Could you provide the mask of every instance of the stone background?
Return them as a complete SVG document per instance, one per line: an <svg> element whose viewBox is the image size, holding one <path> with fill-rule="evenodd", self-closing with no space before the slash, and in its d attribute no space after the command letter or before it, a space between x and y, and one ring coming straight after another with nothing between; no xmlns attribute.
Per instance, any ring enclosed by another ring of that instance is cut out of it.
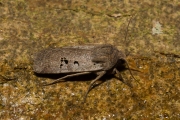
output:
<svg viewBox="0 0 180 120"><path fill-rule="evenodd" d="M23 120L37 119L38 120L48 119L65 120L93 120L132 119L146 120L153 119L180 119L180 26L180 4L179 0L156 0L152 1L146 0L57 0L0 0L0 93L0 119ZM32 59L34 54L43 49L50 47L57 47L79 45L87 44L90 43L107 43L115 45L118 49L124 51L127 56L127 60L131 68L142 72L132 71L138 82L132 79L128 71L122 71L123 79L134 87L131 87L113 77L103 79L109 79L99 86L93 89L88 95L86 102L82 105L83 97L89 85L90 81L78 81L79 77L76 77L77 80L57 84L45 87L42 86L43 83L52 81L52 79L45 77L40 77L34 74L32 67L33 63Z"/></svg>

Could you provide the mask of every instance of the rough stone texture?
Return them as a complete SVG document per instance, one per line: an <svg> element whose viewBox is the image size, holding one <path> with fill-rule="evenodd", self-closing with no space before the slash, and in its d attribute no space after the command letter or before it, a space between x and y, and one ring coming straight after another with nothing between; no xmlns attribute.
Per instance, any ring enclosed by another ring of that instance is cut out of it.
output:
<svg viewBox="0 0 180 120"><path fill-rule="evenodd" d="M179 0L155 0L151 2L148 0L141 1L137 0L86 0L43 0L0 0L0 80L3 84L0 84L0 119L57 119L73 120L86 119L90 120L99 119L105 120L114 119L180 119L180 26L180 4ZM83 96L86 91L90 81L78 81L79 77L75 77L75 81L71 81L50 86L44 87L41 85L46 81L52 81L52 78L42 77L37 76L33 73L32 66L32 55L45 48L50 47L58 47L70 45L82 45L89 43L109 43L115 45L119 49L125 51L131 68L139 71L133 71L134 76L138 79L138 82L132 79L128 71L121 72L125 81L133 86L132 88L125 84L115 78L103 78L109 80L101 85L92 90L88 96L86 103L82 105Z"/></svg>

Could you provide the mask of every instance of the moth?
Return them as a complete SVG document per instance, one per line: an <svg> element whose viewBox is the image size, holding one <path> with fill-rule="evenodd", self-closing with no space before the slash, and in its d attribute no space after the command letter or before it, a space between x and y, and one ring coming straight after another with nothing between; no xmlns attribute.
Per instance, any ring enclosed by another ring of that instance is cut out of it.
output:
<svg viewBox="0 0 180 120"><path fill-rule="evenodd" d="M48 48L37 53L34 58L34 63L33 68L35 73L42 74L59 74L63 73L68 74L65 76L55 80L54 82L45 85L49 85L57 83L63 81L67 81L64 79L68 78L81 75L89 74L93 73L97 75L97 77L93 80L91 82L85 95L85 98L90 91L94 86L99 79L106 74L113 74L117 73L119 74L118 68L122 66L122 64L127 63L125 57L126 57L124 53L116 48L115 46L108 44L93 44L89 45L73 46L68 47L54 48ZM132 74L130 70L131 76Z"/></svg>

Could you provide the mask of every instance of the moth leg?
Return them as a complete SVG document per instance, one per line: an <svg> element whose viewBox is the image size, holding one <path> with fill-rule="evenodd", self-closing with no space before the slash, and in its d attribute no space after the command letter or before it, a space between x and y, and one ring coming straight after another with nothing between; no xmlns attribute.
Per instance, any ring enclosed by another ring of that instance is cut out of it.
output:
<svg viewBox="0 0 180 120"><path fill-rule="evenodd" d="M10 81L15 79L17 78L9 78L6 76L0 74L0 75L6 82L1 82L0 84L6 83L8 81Z"/></svg>
<svg viewBox="0 0 180 120"><path fill-rule="evenodd" d="M88 94L92 89L94 86L94 85L96 82L97 81L104 75L106 74L106 71L99 72L99 75L93 80L91 82L86 93L84 99L84 103L86 99ZM101 83L100 82L100 84L101 84Z"/></svg>
<svg viewBox="0 0 180 120"><path fill-rule="evenodd" d="M119 80L123 80L123 78L120 72L115 68L114 67L113 73L114 71L117 75L118 73L118 78Z"/></svg>
<svg viewBox="0 0 180 120"><path fill-rule="evenodd" d="M140 84L138 80L134 77L129 66L128 62L126 60L126 64L131 75L133 79L139 83Z"/></svg>
<svg viewBox="0 0 180 120"><path fill-rule="evenodd" d="M125 80L123 78L119 71L115 68L114 70L115 70L118 75L118 78L119 80L127 85L132 88L133 87L132 84Z"/></svg>
<svg viewBox="0 0 180 120"><path fill-rule="evenodd" d="M67 81L65 80L64 79L72 77L81 75L90 74L92 72L81 72L83 73L78 73L67 75L58 79L57 79L53 82L43 85L44 86L46 86L54 84L60 82Z"/></svg>

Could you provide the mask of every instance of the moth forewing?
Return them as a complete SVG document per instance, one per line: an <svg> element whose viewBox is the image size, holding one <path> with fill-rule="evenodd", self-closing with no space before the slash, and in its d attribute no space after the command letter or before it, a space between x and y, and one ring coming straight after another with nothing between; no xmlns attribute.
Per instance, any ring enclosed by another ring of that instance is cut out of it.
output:
<svg viewBox="0 0 180 120"><path fill-rule="evenodd" d="M102 70L102 65L101 63L97 63L92 61L92 52L91 48L86 49L76 48L50 48L52 49L47 49L42 51L38 54L36 56L34 60L34 70L36 73L49 74L69 73L82 72L89 71L93 71Z"/></svg>

